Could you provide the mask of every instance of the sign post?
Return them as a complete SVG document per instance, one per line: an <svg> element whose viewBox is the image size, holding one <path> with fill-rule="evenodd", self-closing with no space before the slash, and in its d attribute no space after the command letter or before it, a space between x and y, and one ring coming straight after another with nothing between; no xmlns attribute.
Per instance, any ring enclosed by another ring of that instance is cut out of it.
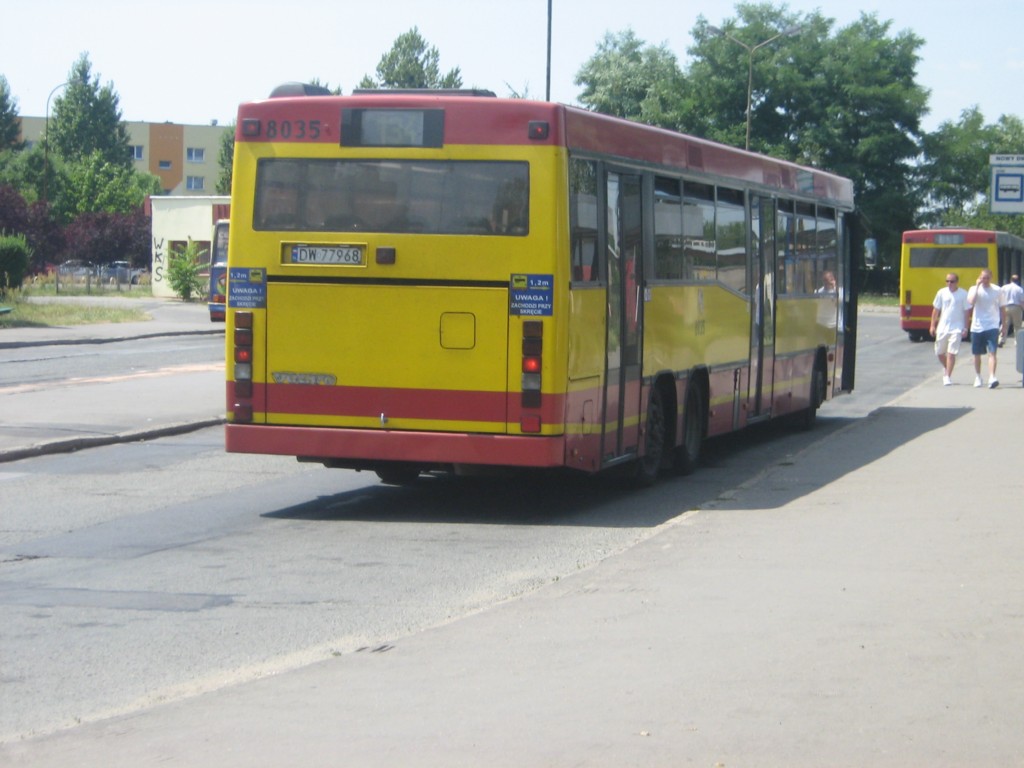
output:
<svg viewBox="0 0 1024 768"><path fill-rule="evenodd" d="M1024 154L1007 155L990 155L991 177L991 212L1001 214L1024 214Z"/></svg>

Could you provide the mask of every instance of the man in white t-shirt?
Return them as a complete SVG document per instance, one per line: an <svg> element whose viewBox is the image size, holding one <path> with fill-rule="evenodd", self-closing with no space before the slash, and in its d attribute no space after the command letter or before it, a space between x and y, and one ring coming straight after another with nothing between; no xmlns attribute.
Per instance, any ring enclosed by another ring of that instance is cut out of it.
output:
<svg viewBox="0 0 1024 768"><path fill-rule="evenodd" d="M1005 328L1001 328L999 339L999 346L1003 346L1004 341L1012 332L1015 336L1016 343L1016 333L1020 331L1024 309L1024 288L1020 287L1020 276L1015 274L1011 276L1011 281L1001 287L1001 302L1005 312Z"/></svg>
<svg viewBox="0 0 1024 768"><path fill-rule="evenodd" d="M968 292L968 304L974 309L970 328L976 375L974 385L981 388L981 355L987 352L988 356L989 379L988 386L991 390L999 386L996 374L998 339L1000 332L1005 326L1005 312L1001 302L1001 288L991 282L992 274L990 269L983 269L974 285Z"/></svg>
<svg viewBox="0 0 1024 768"><path fill-rule="evenodd" d="M953 370L959 350L961 340L966 336L970 315L970 309L967 305L968 292L960 287L957 273L950 272L946 277L946 286L938 291L933 302L933 310L930 326L930 333L935 339L934 350L944 371L943 380L944 386L951 386Z"/></svg>

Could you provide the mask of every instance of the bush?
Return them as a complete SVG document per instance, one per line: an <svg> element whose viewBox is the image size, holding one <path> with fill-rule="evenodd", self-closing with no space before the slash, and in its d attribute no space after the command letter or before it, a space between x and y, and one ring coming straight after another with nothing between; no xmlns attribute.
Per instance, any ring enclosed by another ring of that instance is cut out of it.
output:
<svg viewBox="0 0 1024 768"><path fill-rule="evenodd" d="M31 251L24 235L12 235L0 234L0 296L6 296L9 290L20 287L27 274L31 256Z"/></svg>
<svg viewBox="0 0 1024 768"><path fill-rule="evenodd" d="M194 296L200 296L205 286L205 282L200 275L201 263L206 252L190 238L185 248L172 251L169 255L168 280L173 291L185 301L191 301Z"/></svg>

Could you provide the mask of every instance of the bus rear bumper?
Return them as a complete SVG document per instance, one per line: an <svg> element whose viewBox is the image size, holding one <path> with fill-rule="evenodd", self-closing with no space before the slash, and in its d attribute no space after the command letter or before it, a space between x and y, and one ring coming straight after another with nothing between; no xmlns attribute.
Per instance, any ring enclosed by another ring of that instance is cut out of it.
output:
<svg viewBox="0 0 1024 768"><path fill-rule="evenodd" d="M399 462L437 466L465 464L544 468L565 466L565 439L561 436L486 435L480 434L350 429L239 424L228 423L225 432L225 447L228 452L294 456L308 460L323 461L340 466L350 462L352 466L368 467L377 462Z"/></svg>

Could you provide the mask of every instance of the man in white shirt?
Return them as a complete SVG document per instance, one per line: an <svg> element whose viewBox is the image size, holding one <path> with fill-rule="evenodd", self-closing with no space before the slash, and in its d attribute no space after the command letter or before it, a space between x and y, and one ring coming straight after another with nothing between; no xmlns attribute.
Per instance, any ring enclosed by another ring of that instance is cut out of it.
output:
<svg viewBox="0 0 1024 768"><path fill-rule="evenodd" d="M999 347L1003 346L1006 337L1014 333L1016 342L1016 333L1020 330L1024 313L1024 288L1020 287L1020 276L1015 274L1011 276L1011 281L1001 287L1001 302L1006 314L1005 320L1006 324L1001 330L999 338Z"/></svg>
<svg viewBox="0 0 1024 768"><path fill-rule="evenodd" d="M930 326L930 333L935 339L934 350L944 371L943 382L944 386L950 386L952 382L951 378L962 338L966 337L970 313L967 303L968 292L959 286L958 274L950 272L946 277L946 286L938 291L933 302L933 310Z"/></svg>
<svg viewBox="0 0 1024 768"><path fill-rule="evenodd" d="M974 285L968 292L968 305L974 309L970 328L976 375L974 385L981 388L981 355L987 352L988 356L989 379L988 388L995 389L999 384L996 374L998 339L1001 330L1005 324L1005 312L1001 302L1001 294L1000 287L991 283L992 274L990 269L983 269Z"/></svg>

